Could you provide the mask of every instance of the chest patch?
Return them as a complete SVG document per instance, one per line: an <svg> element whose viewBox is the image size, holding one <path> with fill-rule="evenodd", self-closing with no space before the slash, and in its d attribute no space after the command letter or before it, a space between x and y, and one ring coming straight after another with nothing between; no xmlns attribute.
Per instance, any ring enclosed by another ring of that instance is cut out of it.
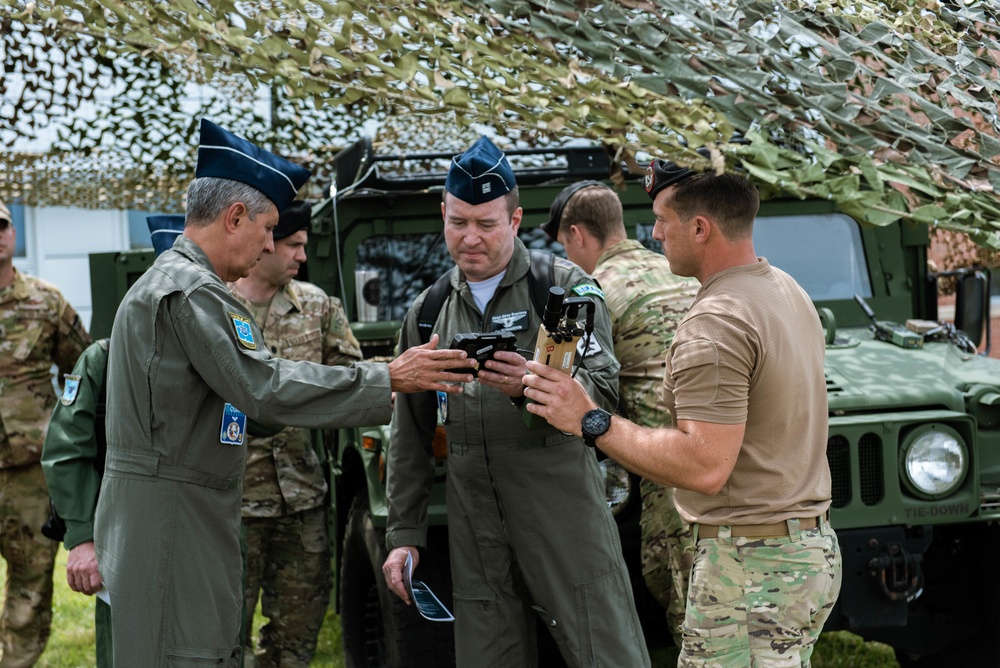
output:
<svg viewBox="0 0 1000 668"><path fill-rule="evenodd" d="M257 350L257 343L254 338L251 324L249 319L232 312L229 312L235 331L236 337L240 345L248 349L253 350Z"/></svg>
<svg viewBox="0 0 1000 668"><path fill-rule="evenodd" d="M227 402L224 407L220 432L220 440L221 444L238 446L243 445L245 436L246 419L246 415Z"/></svg>
<svg viewBox="0 0 1000 668"><path fill-rule="evenodd" d="M77 397L80 386L81 376L76 375L64 374L64 389L60 400L63 406L69 406L73 404Z"/></svg>
<svg viewBox="0 0 1000 668"><path fill-rule="evenodd" d="M598 341L596 336L591 335L589 338L585 336L580 338L577 344L577 353L581 358L585 356L592 356L598 354L603 350Z"/></svg>
<svg viewBox="0 0 1000 668"><path fill-rule="evenodd" d="M527 310L523 310L505 314L491 316L491 331L509 331L513 332L518 331L524 331L528 329L529 319Z"/></svg>

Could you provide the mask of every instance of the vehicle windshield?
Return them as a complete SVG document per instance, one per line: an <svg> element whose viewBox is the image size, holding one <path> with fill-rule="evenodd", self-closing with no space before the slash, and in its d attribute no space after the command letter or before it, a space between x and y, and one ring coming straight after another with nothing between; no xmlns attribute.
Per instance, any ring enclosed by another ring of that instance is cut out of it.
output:
<svg viewBox="0 0 1000 668"><path fill-rule="evenodd" d="M771 265L786 271L805 289L813 301L850 300L856 292L867 299L872 294L859 227L851 217L839 213L781 216L761 216L755 221L754 243L757 254L766 257ZM357 270L378 271L379 290L378 319L401 320L416 297L438 277L453 266L441 233L372 236L363 242L358 251ZM521 228L519 238L530 248L543 248L565 258L562 246L550 241L540 229ZM635 233L639 241L655 252L662 252L661 244L652 239L652 222L637 224Z"/></svg>
<svg viewBox="0 0 1000 668"><path fill-rule="evenodd" d="M854 219L842 213L816 214L757 217L754 226L754 247L758 255L766 258L770 264L787 272L804 288L814 302L834 300L851 300L856 293L868 299L872 294L859 227ZM638 225L638 238L646 247L662 253L661 245L651 238L652 224Z"/></svg>

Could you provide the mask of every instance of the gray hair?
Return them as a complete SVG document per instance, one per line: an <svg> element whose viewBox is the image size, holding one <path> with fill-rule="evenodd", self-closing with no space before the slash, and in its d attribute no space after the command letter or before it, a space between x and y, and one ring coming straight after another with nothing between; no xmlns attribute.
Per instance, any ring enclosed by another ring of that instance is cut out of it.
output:
<svg viewBox="0 0 1000 668"><path fill-rule="evenodd" d="M187 189L186 226L199 227L207 225L234 203L241 202L246 206L251 222L259 215L266 212L276 205L266 195L250 185L237 181L213 177L201 177L193 180Z"/></svg>

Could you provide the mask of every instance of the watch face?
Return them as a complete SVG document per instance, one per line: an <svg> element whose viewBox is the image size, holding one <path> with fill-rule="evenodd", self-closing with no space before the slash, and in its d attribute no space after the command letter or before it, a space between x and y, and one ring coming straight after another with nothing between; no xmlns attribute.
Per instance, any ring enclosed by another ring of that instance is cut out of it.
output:
<svg viewBox="0 0 1000 668"><path fill-rule="evenodd" d="M607 431L610 425L610 415L606 412L599 409L590 411L584 416L583 425L583 430L589 434L596 436L600 436Z"/></svg>

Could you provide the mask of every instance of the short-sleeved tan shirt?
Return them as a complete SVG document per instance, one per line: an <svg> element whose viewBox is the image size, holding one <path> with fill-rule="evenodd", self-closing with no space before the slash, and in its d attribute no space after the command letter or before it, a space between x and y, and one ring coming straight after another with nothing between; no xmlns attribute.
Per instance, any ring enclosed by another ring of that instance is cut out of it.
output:
<svg viewBox="0 0 1000 668"><path fill-rule="evenodd" d="M826 455L828 408L824 370L824 338L818 315L809 297L789 275L760 258L757 263L728 269L708 278L678 329L668 357L663 399L678 420L691 420L722 424L746 424L744 439L733 471L721 492L712 496L678 488L674 499L681 516L689 522L739 525L773 523L792 518L817 516L828 509L831 497L831 480Z"/></svg>

